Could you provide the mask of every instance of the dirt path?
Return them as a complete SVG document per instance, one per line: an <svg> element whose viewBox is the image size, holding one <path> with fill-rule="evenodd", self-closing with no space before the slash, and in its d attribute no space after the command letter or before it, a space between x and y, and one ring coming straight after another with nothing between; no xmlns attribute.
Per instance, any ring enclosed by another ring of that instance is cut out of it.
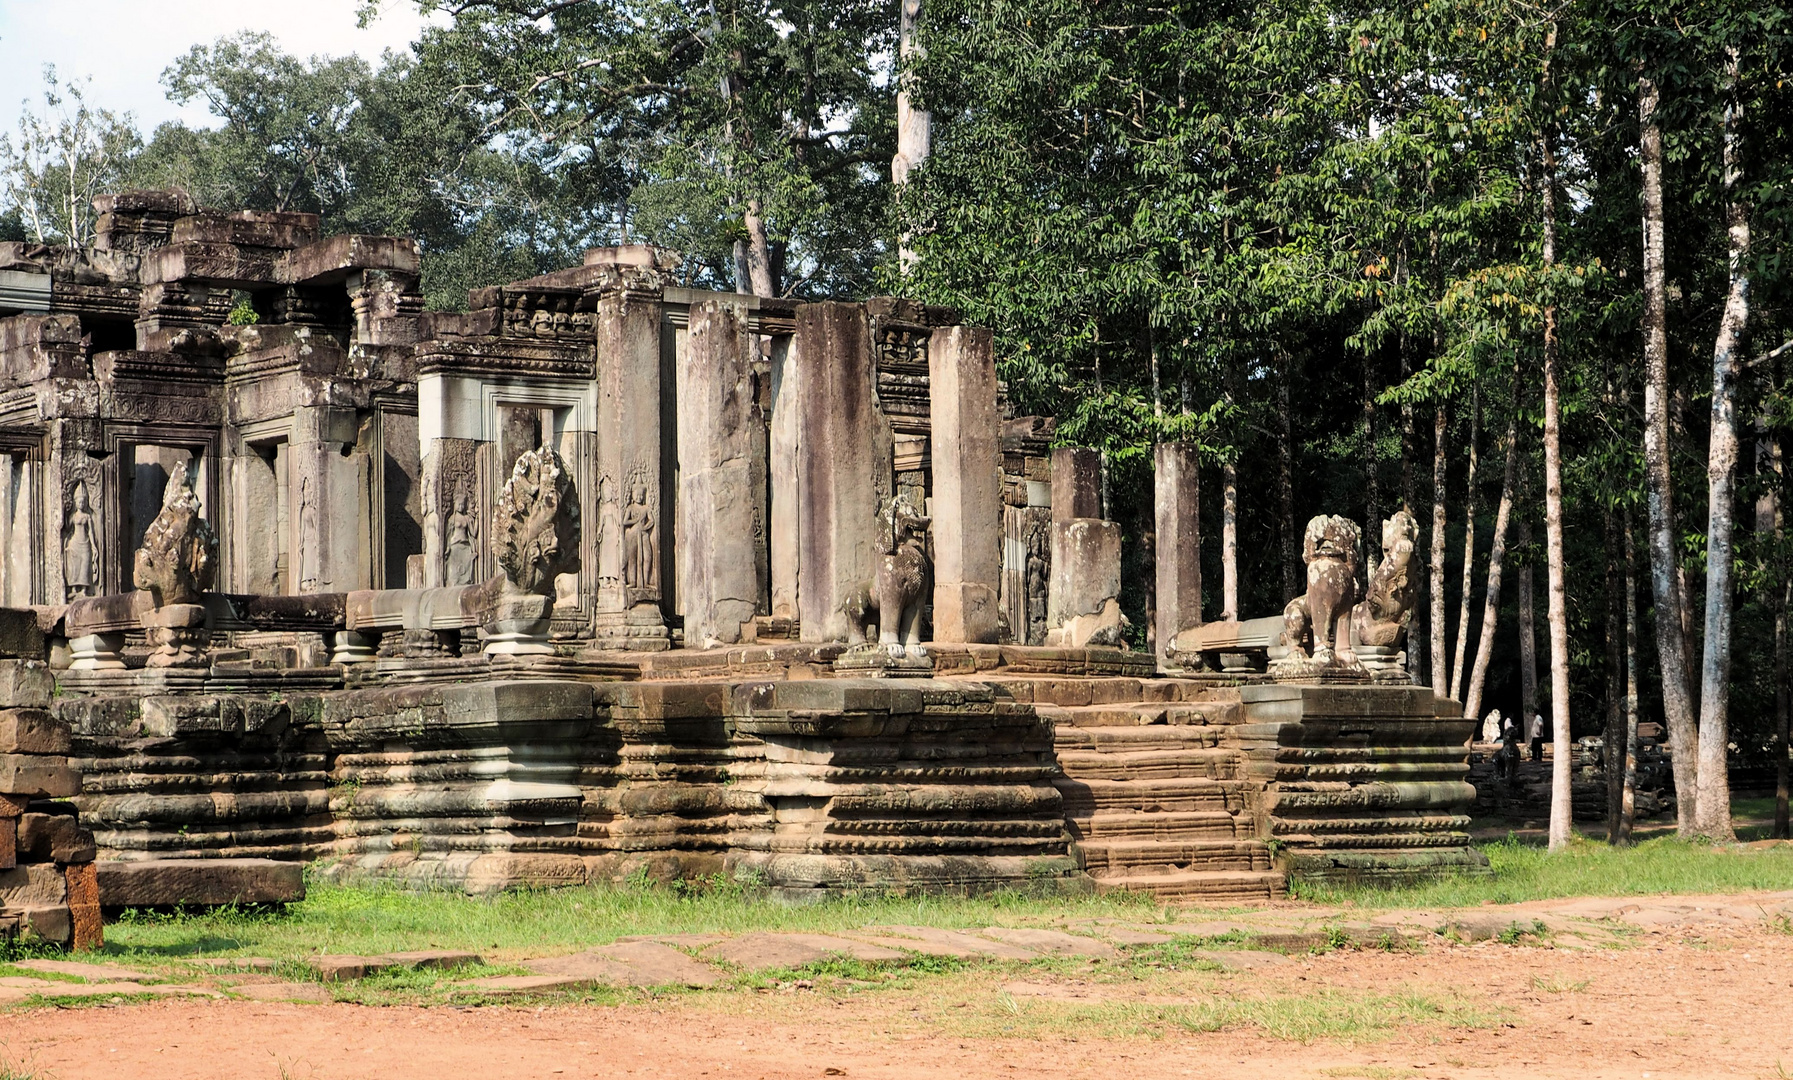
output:
<svg viewBox="0 0 1793 1080"><path fill-rule="evenodd" d="M1636 929L1624 948L1573 948L1442 941L1412 952L1349 949L1252 963L1229 971L1118 973L1066 964L1052 970L968 970L885 990L847 983L683 994L626 1006L375 1007L187 999L14 1011L0 1015L0 1057L56 1080L127 1077L142 1080L418 1078L424 1080L572 1077L914 1078L1053 1075L1096 1078L1255 1077L1779 1077L1793 1073L1793 938L1779 921L1663 913L1635 903L1619 915ZM1465 1010L1461 1016L1394 1027L1367 1041L1276 1039L1248 1026L1201 1033L1165 1019L1181 1007L1238 1000L1328 1001L1375 1011L1420 999ZM1562 904L1512 910L1562 911Z"/></svg>

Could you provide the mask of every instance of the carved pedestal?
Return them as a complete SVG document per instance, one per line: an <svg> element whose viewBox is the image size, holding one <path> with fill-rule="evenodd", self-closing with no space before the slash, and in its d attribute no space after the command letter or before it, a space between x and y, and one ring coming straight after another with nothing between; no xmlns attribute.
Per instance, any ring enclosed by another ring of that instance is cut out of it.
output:
<svg viewBox="0 0 1793 1080"><path fill-rule="evenodd" d="M200 604L170 604L151 610L143 619L151 641L157 647L146 660L147 666L162 668L202 667L207 663L204 653L210 639L205 607Z"/></svg>

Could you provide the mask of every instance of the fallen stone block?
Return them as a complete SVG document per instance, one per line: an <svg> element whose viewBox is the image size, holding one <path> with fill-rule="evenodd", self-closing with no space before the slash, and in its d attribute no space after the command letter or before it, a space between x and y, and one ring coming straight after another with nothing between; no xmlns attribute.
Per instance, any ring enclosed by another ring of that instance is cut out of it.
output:
<svg viewBox="0 0 1793 1080"><path fill-rule="evenodd" d="M637 940L607 945L576 954L524 961L523 966L536 974L586 978L610 985L707 987L719 982L719 976L713 969L677 949L657 941Z"/></svg>
<svg viewBox="0 0 1793 1080"><path fill-rule="evenodd" d="M1040 954L1032 949L1013 943L993 940L965 932L927 927L903 926L867 927L867 933L887 934L893 937L918 941L930 945L963 950L960 955L973 955L1006 960L1036 960Z"/></svg>
<svg viewBox="0 0 1793 1080"><path fill-rule="evenodd" d="M54 696L54 679L47 664L40 660L0 659L0 708L49 708Z"/></svg>
<svg viewBox="0 0 1793 1080"><path fill-rule="evenodd" d="M305 899L302 864L259 859L165 859L137 861L107 861L96 863L101 904L107 908L129 907L216 906L231 904L288 903Z"/></svg>
<svg viewBox="0 0 1793 1080"><path fill-rule="evenodd" d="M530 975L526 976L504 976L464 981L453 984L454 988L476 992L492 996L521 996L531 994L592 989L605 984L604 980L588 976L562 975Z"/></svg>
<svg viewBox="0 0 1793 1080"><path fill-rule="evenodd" d="M354 955L319 955L306 958L304 962L325 982L338 982L358 980L382 970L400 965L383 957L370 957Z"/></svg>
<svg viewBox="0 0 1793 1080"><path fill-rule="evenodd" d="M328 1003L334 999L328 988L316 983L278 982L266 983L238 984L229 988L229 993L233 996L262 1001L282 1001L312 1003Z"/></svg>
<svg viewBox="0 0 1793 1080"><path fill-rule="evenodd" d="M704 959L728 961L751 971L805 966L833 955L841 955L860 960L901 960L905 954L896 950L852 939L816 934L750 933L724 941L705 950Z"/></svg>
<svg viewBox="0 0 1793 1080"><path fill-rule="evenodd" d="M409 970L444 970L481 963L480 955L472 952L455 950L426 950L385 954L375 958L385 966L394 966Z"/></svg>
<svg viewBox="0 0 1793 1080"><path fill-rule="evenodd" d="M11 965L23 969L80 978L84 980L129 981L141 982L146 980L154 982L163 981L157 976L117 965L38 958L16 961Z"/></svg>
<svg viewBox="0 0 1793 1080"><path fill-rule="evenodd" d="M980 935L999 941L1032 949L1041 954L1056 955L1076 955L1103 958L1109 958L1118 955L1113 947L1096 939L1044 929L991 927L979 931Z"/></svg>

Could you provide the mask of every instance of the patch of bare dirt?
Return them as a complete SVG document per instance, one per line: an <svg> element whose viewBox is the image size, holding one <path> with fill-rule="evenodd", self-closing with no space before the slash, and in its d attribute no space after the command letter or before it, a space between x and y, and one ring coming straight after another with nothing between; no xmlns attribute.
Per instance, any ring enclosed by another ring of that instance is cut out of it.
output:
<svg viewBox="0 0 1793 1080"><path fill-rule="evenodd" d="M58 1080L240 1080L246 1078L425 1080L568 1077L765 1078L951 1078L1042 1075L1149 1080L1162 1077L1293 1078L1345 1076L1451 1078L1780 1077L1793 1070L1793 938L1768 920L1716 919L1637 928L1627 948L1437 942L1415 951L1339 950L1249 969L1203 973L1200 994L1298 995L1325 989L1362 994L1419 993L1501 1017L1490 1027L1411 1026L1380 1042L1281 1041L1245 1029L1195 1034L1179 1028L1147 1037L1107 1038L1059 1024L1043 1036L975 1036L953 1021L955 1005L967 1015L1004 997L1048 1005L1175 1001L1175 992L1198 993L1182 976L1114 977L1097 966L1064 974L967 972L916 991L705 993L628 1006L422 1008L171 999L112 1007L44 1008L0 1014L0 1057Z"/></svg>

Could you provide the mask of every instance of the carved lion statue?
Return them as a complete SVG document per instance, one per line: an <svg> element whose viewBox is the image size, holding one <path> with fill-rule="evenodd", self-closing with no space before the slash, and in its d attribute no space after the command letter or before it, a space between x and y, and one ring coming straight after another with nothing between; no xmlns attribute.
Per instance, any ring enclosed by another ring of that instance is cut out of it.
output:
<svg viewBox="0 0 1793 1080"><path fill-rule="evenodd" d="M214 585L219 541L201 514L200 501L193 487L194 463L177 466L165 486L163 507L146 531L142 547L134 554L133 579L136 587L152 593L157 607L202 603L202 594Z"/></svg>
<svg viewBox="0 0 1793 1080"><path fill-rule="evenodd" d="M508 591L554 597L556 577L579 570L580 521L577 496L570 473L560 455L551 448L542 448L521 454L497 501L493 521L492 542L496 560L504 576Z"/></svg>
<svg viewBox="0 0 1793 1080"><path fill-rule="evenodd" d="M875 579L850 593L842 607L848 618L850 644L865 644L875 618L879 644L894 652L896 646L911 654L920 653L922 601L926 591L930 567L927 537L932 518L923 515L907 495L899 494L886 501L880 514L877 551L879 557Z"/></svg>
<svg viewBox="0 0 1793 1080"><path fill-rule="evenodd" d="M1303 558L1307 568L1308 589L1304 595L1291 601L1285 609L1282 643L1291 648L1290 658L1309 658L1319 664L1354 663L1347 641L1339 640L1341 619L1350 611L1356 598L1356 581L1360 560L1361 529L1354 522L1340 515L1319 515L1310 520L1305 530Z"/></svg>
<svg viewBox="0 0 1793 1080"><path fill-rule="evenodd" d="M1352 610L1352 624L1360 644L1399 648L1405 643L1408 619L1417 599L1417 586L1410 571L1420 527L1412 514L1403 509L1385 521L1382 527L1383 558L1370 578L1364 600Z"/></svg>

